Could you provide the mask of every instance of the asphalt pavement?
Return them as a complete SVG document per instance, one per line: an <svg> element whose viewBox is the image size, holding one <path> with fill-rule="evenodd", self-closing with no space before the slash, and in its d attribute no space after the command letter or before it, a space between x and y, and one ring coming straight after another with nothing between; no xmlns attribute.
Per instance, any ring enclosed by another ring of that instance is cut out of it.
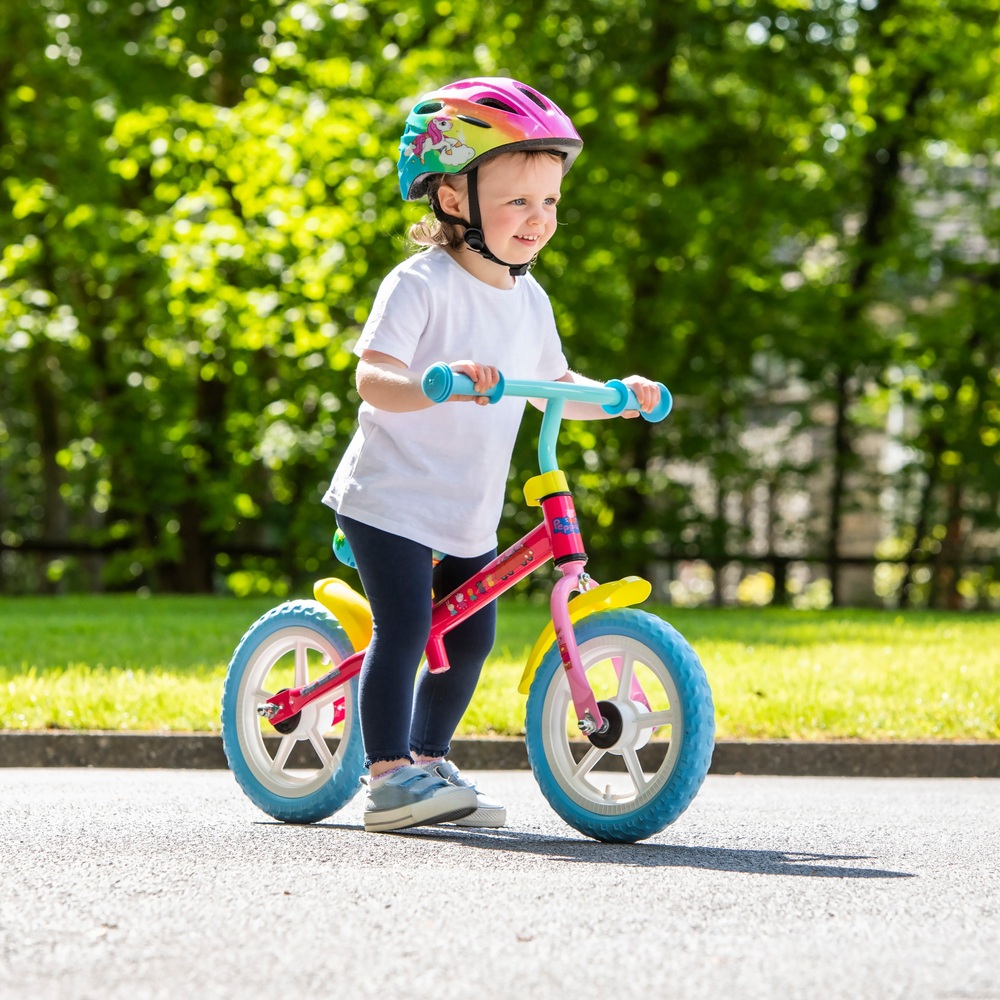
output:
<svg viewBox="0 0 1000 1000"><path fill-rule="evenodd" d="M141 1000L292 997L543 1000L579 995L710 1000L848 1000L1000 1000L1000 780L791 777L711 775L689 809L662 834L636 845L608 845L586 840L557 818L523 769L476 773L484 789L508 803L508 826L495 832L429 827L394 835L364 833L360 795L330 820L307 827L279 825L257 810L222 769L0 768L0 998L15 1000Z"/></svg>

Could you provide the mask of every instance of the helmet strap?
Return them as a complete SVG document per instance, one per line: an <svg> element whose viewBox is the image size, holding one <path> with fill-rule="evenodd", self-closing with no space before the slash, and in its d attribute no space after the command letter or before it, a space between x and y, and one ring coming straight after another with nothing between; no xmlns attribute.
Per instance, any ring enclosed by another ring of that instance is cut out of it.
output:
<svg viewBox="0 0 1000 1000"><path fill-rule="evenodd" d="M441 221L464 227L463 239L469 249L479 254L485 259L507 268L513 278L525 275L537 259L537 255L525 264L516 265L503 261L494 255L486 245L483 233L481 215L478 196L477 167L467 171L470 222L444 212L439 203L436 194L431 196L430 203L435 216Z"/></svg>

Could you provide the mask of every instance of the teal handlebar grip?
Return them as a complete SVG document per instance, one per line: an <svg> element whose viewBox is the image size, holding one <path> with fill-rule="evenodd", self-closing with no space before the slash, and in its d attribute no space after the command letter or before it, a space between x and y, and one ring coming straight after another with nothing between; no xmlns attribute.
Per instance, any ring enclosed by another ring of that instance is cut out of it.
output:
<svg viewBox="0 0 1000 1000"><path fill-rule="evenodd" d="M634 393L623 381L615 379L607 382L604 387L615 389L620 395L616 402L602 406L603 410L612 415L618 415L628 409L638 410L643 419L649 422L660 422L671 412L673 404L672 395L663 383L656 383L660 390L660 400L656 407L650 412L640 410Z"/></svg>
<svg viewBox="0 0 1000 1000"><path fill-rule="evenodd" d="M426 369L421 380L421 386L425 396L435 403L443 402L450 397L454 383L454 373L449 366L443 363L438 363Z"/></svg>
<svg viewBox="0 0 1000 1000"><path fill-rule="evenodd" d="M442 403L454 395L481 395L487 397L492 405L503 397L505 381L501 373L498 383L486 393L476 393L473 380L464 374L456 373L446 363L438 363L428 368L424 373L421 380L421 386L425 396L435 403Z"/></svg>

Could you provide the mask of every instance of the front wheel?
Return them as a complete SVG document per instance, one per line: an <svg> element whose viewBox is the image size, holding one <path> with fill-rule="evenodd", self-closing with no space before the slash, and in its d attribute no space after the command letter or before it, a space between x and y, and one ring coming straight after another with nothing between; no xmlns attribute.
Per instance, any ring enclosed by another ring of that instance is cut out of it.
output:
<svg viewBox="0 0 1000 1000"><path fill-rule="evenodd" d="M261 617L245 634L229 665L222 697L222 735L226 755L237 782L250 799L267 814L283 822L308 823L319 821L342 808L356 794L363 771L363 751L358 712L357 677L309 705L277 730L258 716L257 708L282 689L302 686L317 679L354 652L349 641L334 617L316 601L296 601L283 604Z"/></svg>
<svg viewBox="0 0 1000 1000"><path fill-rule="evenodd" d="M532 682L527 701L526 740L531 767L544 797L565 821L584 834L602 841L628 843L652 836L677 819L695 797L709 769L714 745L714 705L705 673L694 651L677 631L657 617L634 608L596 613L577 624L575 634L583 667L609 729L607 733L581 739L564 667L556 643L546 654Z"/></svg>

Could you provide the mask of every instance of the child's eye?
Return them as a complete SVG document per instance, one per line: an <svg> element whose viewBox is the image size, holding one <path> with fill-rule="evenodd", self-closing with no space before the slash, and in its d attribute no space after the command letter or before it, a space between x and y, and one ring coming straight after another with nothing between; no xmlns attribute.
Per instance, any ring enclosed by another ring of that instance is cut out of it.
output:
<svg viewBox="0 0 1000 1000"><path fill-rule="evenodd" d="M526 199L522 198L517 198L512 200L512 204L520 206L526 204Z"/></svg>

